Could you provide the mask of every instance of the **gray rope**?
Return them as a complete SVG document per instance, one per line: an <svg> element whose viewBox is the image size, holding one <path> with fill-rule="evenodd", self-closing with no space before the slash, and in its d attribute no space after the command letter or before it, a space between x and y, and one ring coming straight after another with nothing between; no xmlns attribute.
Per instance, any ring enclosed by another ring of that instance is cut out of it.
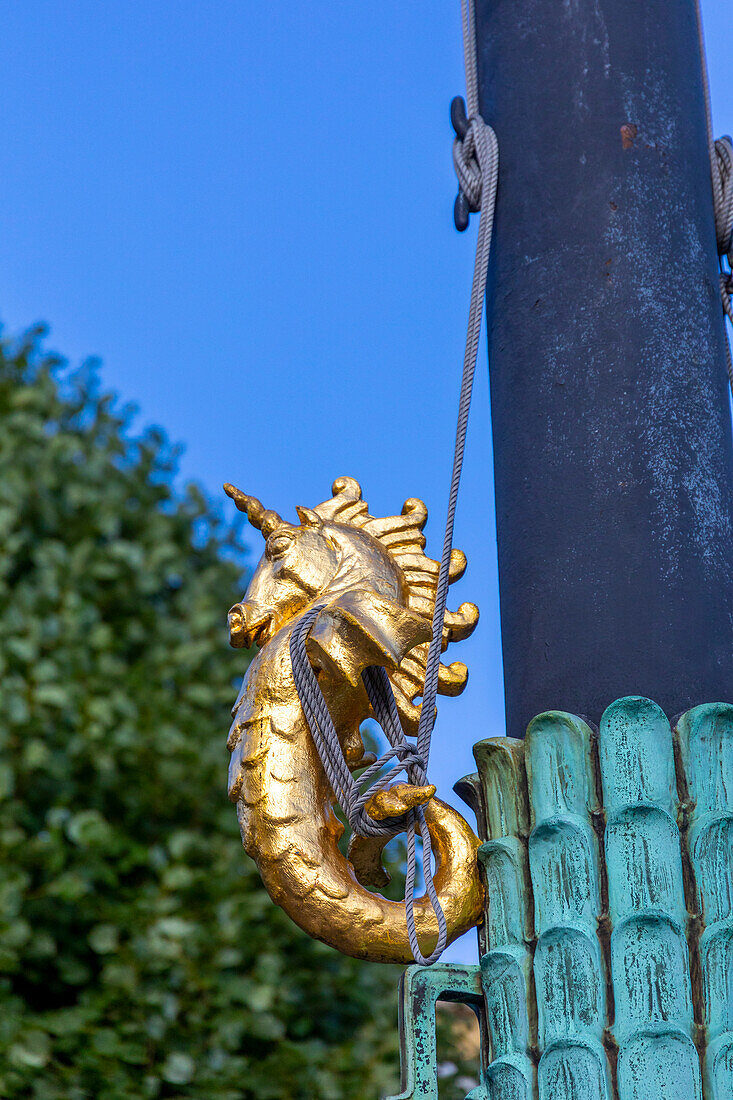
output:
<svg viewBox="0 0 733 1100"><path fill-rule="evenodd" d="M717 244L720 258L720 287L723 310L733 325L733 275L730 271L733 267L733 143L728 136L715 140L713 134L710 85L700 0L696 0L697 22L702 69L708 143L710 159ZM733 359L730 344L726 339L727 369L730 387L733 395ZM728 263L727 270L724 261L726 256Z"/></svg>
<svg viewBox="0 0 733 1100"><path fill-rule="evenodd" d="M447 924L433 882L431 839L422 806L401 817L377 822L364 809L373 792L386 787L404 769L411 784L425 786L437 695L455 516L480 336L498 179L498 143L493 130L483 121L479 113L474 0L462 0L463 37L467 95L468 127L464 137L454 141L453 158L459 183L472 211L480 213L459 404L453 464L444 539L435 600L416 746L412 747L404 733L387 673L383 668L369 667L361 675L375 716L391 746L355 780L347 764L335 728L306 652L306 637L325 603L318 603L303 616L291 635L290 649L295 685L330 786L353 831L360 836L388 836L407 830L405 898L407 930L413 956L421 965L430 965L440 957L447 943ZM424 957L418 942L414 912L417 831L423 842L423 870L427 894L437 919L439 934L434 951ZM378 773L396 757L397 761L383 776Z"/></svg>
<svg viewBox="0 0 733 1100"><path fill-rule="evenodd" d="M435 599L431 641L426 666L426 673L417 738L417 752L427 761L435 718L435 701L437 693L455 515L465 448L465 443L479 343L494 219L499 159L497 138L493 130L481 118L478 107L478 82L475 46L474 7L472 0L462 0L464 47L467 92L468 128L463 139L456 137L453 148L453 158L460 185L472 210L481 210L471 293L452 473L442 555Z"/></svg>
<svg viewBox="0 0 733 1100"><path fill-rule="evenodd" d="M479 99L478 71L476 47L475 8L475 0L461 0L464 61L466 84L466 97L467 111L469 119L480 116Z"/></svg>
<svg viewBox="0 0 733 1100"><path fill-rule="evenodd" d="M301 618L291 635L290 650L295 683L317 749L333 792L353 831L361 836L391 836L405 828L406 818L388 819L380 823L369 816L363 807L374 792L388 785L402 771L406 769L409 781L420 786L426 783L426 765L406 739L402 729L385 669L365 669L363 679L372 707L390 743L390 749L364 770L358 782L354 778L344 756L335 726L307 655L306 638L319 613L325 608L326 603L318 603ZM396 756L399 762L373 783L383 767Z"/></svg>
<svg viewBox="0 0 733 1100"><path fill-rule="evenodd" d="M406 770L409 781L416 785L426 785L427 777L425 764L404 736L389 678L384 668L371 667L364 670L362 677L372 708L392 747L364 770L358 782L354 780L343 754L337 732L307 655L306 638L315 620L327 604L319 602L300 619L291 636L290 649L294 680L317 750L333 792L353 831L359 836L386 837L407 830L407 849L405 893L406 919L409 943L415 960L423 965L430 965L441 956L447 941L447 924L434 884L432 870L432 845L423 807L419 807L402 817L377 822L366 813L365 804L374 791L388 786L401 771ZM423 845L423 862L426 891L437 920L439 934L434 952L424 957L419 944L414 913L414 895L416 872L416 830L420 833ZM399 761L382 776L377 775L395 755Z"/></svg>
<svg viewBox="0 0 733 1100"><path fill-rule="evenodd" d="M716 170L713 174L717 241L719 254L728 257L729 262L733 262L733 143L728 135L714 142Z"/></svg>

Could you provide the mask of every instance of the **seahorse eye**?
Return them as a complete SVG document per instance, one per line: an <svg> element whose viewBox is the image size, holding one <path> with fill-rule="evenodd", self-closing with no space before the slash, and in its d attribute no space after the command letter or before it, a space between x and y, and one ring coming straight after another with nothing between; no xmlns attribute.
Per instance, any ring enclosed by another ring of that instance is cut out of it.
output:
<svg viewBox="0 0 733 1100"><path fill-rule="evenodd" d="M292 544L293 540L292 536L286 533L278 533L273 535L267 540L266 549L266 555L271 560L275 560L284 556Z"/></svg>

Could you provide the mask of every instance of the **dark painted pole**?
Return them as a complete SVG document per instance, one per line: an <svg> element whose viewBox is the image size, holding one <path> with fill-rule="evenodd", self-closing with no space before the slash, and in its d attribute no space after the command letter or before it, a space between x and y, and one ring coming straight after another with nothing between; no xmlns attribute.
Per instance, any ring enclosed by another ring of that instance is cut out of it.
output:
<svg viewBox="0 0 733 1100"><path fill-rule="evenodd" d="M501 155L498 205L488 291L489 343L504 661L509 733L520 737L533 714L553 707L584 714L596 721L609 702L623 694L648 694L671 715L700 702L733 699L733 459L703 94L694 0L477 0L477 32L482 115L498 133Z"/></svg>

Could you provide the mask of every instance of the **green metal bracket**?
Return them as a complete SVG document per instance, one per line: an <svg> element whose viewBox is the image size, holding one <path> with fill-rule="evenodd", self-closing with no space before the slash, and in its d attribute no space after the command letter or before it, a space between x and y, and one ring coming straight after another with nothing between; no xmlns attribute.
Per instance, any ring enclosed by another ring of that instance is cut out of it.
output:
<svg viewBox="0 0 733 1100"><path fill-rule="evenodd" d="M481 967L468 965L440 964L428 967L409 966L401 978L399 999L401 1054L401 1091L398 1095L384 1100L438 1100L438 1074L436 1039L436 1005L439 1000L463 1003L471 1007L479 1019L483 1045L485 1030L484 1007ZM466 1100L489 1100L489 1094L483 1084L471 1091Z"/></svg>

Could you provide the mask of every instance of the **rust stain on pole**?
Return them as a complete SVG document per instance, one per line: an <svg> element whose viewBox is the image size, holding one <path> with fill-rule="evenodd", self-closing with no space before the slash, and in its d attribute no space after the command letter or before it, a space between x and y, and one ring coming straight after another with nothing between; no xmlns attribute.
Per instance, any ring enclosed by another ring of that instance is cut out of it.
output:
<svg viewBox="0 0 733 1100"><path fill-rule="evenodd" d="M636 137L638 133L638 127L632 123L626 123L620 127L622 145L625 150L632 148Z"/></svg>

